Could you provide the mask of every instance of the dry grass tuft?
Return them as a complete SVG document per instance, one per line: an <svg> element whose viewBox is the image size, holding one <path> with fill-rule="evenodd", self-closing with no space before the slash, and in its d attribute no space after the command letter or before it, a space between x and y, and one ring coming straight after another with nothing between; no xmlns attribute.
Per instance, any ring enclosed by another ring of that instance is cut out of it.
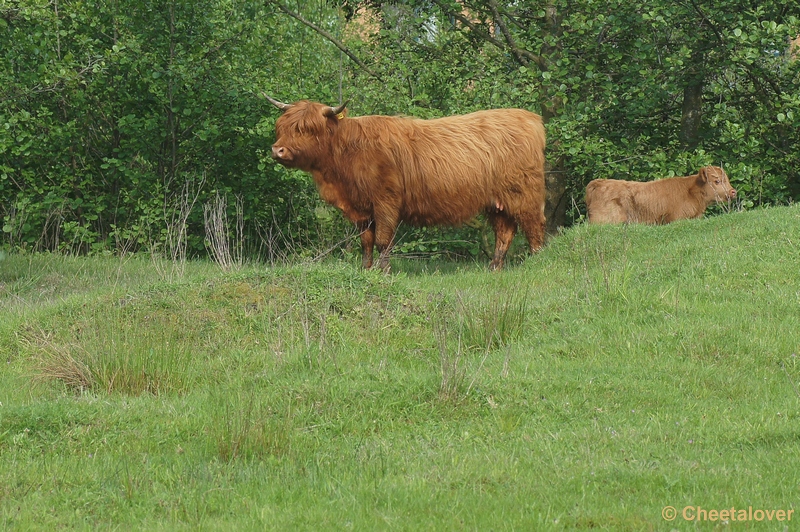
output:
<svg viewBox="0 0 800 532"><path fill-rule="evenodd" d="M25 347L31 352L35 370L33 379L38 382L57 380L62 382L69 388L78 392L91 389L95 382L90 368L85 362L89 355L82 346L75 344L61 344L53 341L52 334L40 329L23 335L19 339L21 345Z"/></svg>

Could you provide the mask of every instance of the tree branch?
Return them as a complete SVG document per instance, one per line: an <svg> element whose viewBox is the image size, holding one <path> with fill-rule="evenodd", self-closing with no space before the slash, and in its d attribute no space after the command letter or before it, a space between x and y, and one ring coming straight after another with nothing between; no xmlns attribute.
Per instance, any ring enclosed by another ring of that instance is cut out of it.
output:
<svg viewBox="0 0 800 532"><path fill-rule="evenodd" d="M706 22L712 30L716 37L721 46L725 41L722 35L715 25L705 14L702 10L697 4L694 0L689 0L693 8L697 13L701 17L702 21Z"/></svg>
<svg viewBox="0 0 800 532"><path fill-rule="evenodd" d="M504 47L503 43L499 41L486 32L481 29L467 18L463 14L459 12L449 10L447 6L443 5L440 0L433 0L436 5L437 5L448 14L452 16L464 25L468 27L472 32L474 34L498 48L503 49Z"/></svg>
<svg viewBox="0 0 800 532"><path fill-rule="evenodd" d="M529 65L528 59L522 55L521 50L516 45L508 29L503 21L498 9L496 0L489 0L489 6L492 12L494 20L501 32L504 36L512 52L520 64L526 67Z"/></svg>
<svg viewBox="0 0 800 532"><path fill-rule="evenodd" d="M362 69L376 79L381 80L381 77L371 69L346 46L327 31L306 19L301 15L291 10L282 3L272 0L267 0L267 4L271 4L275 6L280 10L307 26L332 43Z"/></svg>
<svg viewBox="0 0 800 532"><path fill-rule="evenodd" d="M507 45L479 27L460 12L453 11L443 4L441 0L433 0L433 2L449 15L455 18L470 30L473 34L501 50L505 50L510 47L512 52L519 63L524 66L528 66L531 61L537 65L541 71L547 70L546 63L542 57L532 53L526 49L516 47L511 38L510 34L502 21L496 9L496 2L491 2L493 12L496 12L495 18L508 43Z"/></svg>

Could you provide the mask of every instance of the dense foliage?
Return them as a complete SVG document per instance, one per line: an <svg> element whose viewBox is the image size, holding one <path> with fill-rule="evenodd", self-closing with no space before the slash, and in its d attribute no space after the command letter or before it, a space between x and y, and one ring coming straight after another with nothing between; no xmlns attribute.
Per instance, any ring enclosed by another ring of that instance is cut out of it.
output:
<svg viewBox="0 0 800 532"><path fill-rule="evenodd" d="M202 206L224 196L230 218L240 218L238 233L248 254L270 254L287 245L305 247L343 238L345 224L333 210L320 204L309 176L276 167L267 156L277 112L259 96L263 89L286 102L306 97L333 103L348 97L352 114L387 113L431 117L491 107L522 107L541 113L548 122L549 217L555 224L569 224L580 215L584 185L595 177L644 179L691 173L703 164L724 164L746 207L791 201L800 194L800 62L792 57L788 42L800 33L800 4L781 2L684 2L433 0L283 2L271 0L261 4L231 0L141 0L87 1L1 0L0 7L0 195L3 246L88 252L109 249L143 249L203 253L206 239ZM421 229L401 238L400 245L410 251L453 250L475 253L482 244L480 223L451 233Z"/></svg>

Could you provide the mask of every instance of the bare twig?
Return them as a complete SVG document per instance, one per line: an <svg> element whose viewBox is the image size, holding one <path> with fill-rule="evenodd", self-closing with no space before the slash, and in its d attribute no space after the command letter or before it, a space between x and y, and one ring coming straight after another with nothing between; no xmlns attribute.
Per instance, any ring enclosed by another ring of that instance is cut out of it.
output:
<svg viewBox="0 0 800 532"><path fill-rule="evenodd" d="M243 263L243 242L244 238L243 205L241 197L236 198L236 220L235 235L232 235L227 213L227 200L226 196L218 192L203 208L207 245L213 260L225 271L241 267Z"/></svg>
<svg viewBox="0 0 800 532"><path fill-rule="evenodd" d="M326 249L319 252L312 260L312 262L319 262L331 253L349 241L353 239L356 235L356 231L348 231L345 237L341 240L335 243Z"/></svg>

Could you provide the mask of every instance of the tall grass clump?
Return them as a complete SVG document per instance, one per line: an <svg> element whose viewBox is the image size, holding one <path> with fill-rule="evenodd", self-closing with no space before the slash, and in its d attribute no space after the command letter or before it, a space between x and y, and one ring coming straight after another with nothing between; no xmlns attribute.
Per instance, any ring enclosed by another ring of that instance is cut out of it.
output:
<svg viewBox="0 0 800 532"><path fill-rule="evenodd" d="M469 348L487 349L492 350L505 346L517 339L522 335L528 312L528 304L530 297L526 290L504 289L492 295L469 298L462 292L456 293L457 301L456 309L459 326L463 331L463 340Z"/></svg>
<svg viewBox="0 0 800 532"><path fill-rule="evenodd" d="M466 373L464 356L465 350L462 341L462 330L460 322L458 324L457 335L454 346L450 339L450 332L448 322L441 316L436 316L433 320L432 327L438 353L441 379L439 389L439 396L446 401L459 399L462 395Z"/></svg>
<svg viewBox="0 0 800 532"><path fill-rule="evenodd" d="M291 455L297 431L294 420L296 413L290 400L285 407L281 401L268 401L263 394L253 390L245 390L234 388L217 388L210 393L208 401L210 408L208 429L213 446L212 453L223 462L230 462L238 460L262 460L269 457L285 457Z"/></svg>
<svg viewBox="0 0 800 532"><path fill-rule="evenodd" d="M508 346L522 336L528 315L528 294L523 290L500 290L488 298L484 292L472 297L461 291L456 292L454 305L439 304L433 312L432 328L438 354L441 378L439 396L446 400L458 400L469 395L481 370L491 353ZM507 349L503 372L507 374L508 360Z"/></svg>
<svg viewBox="0 0 800 532"><path fill-rule="evenodd" d="M118 393L128 395L185 393L204 377L210 338L217 323L223 319L223 313L197 309L204 303L196 297L198 290L186 287L167 289L161 286L142 293L131 291L120 297L118 290L92 296L92 305L77 297L70 298L53 307L48 316L37 323L20 328L16 333L19 339L20 355L31 359L35 381L58 381L75 392L89 391L102 394ZM216 340L220 346L226 341L222 334Z"/></svg>
<svg viewBox="0 0 800 532"><path fill-rule="evenodd" d="M189 346L160 335L158 331L132 330L120 325L119 330L106 330L92 331L78 339L59 339L54 334L41 330L30 331L21 340L33 357L36 381L59 381L76 392L88 391L107 394L118 393L129 395L177 393L186 391L194 381L192 368L194 361Z"/></svg>

